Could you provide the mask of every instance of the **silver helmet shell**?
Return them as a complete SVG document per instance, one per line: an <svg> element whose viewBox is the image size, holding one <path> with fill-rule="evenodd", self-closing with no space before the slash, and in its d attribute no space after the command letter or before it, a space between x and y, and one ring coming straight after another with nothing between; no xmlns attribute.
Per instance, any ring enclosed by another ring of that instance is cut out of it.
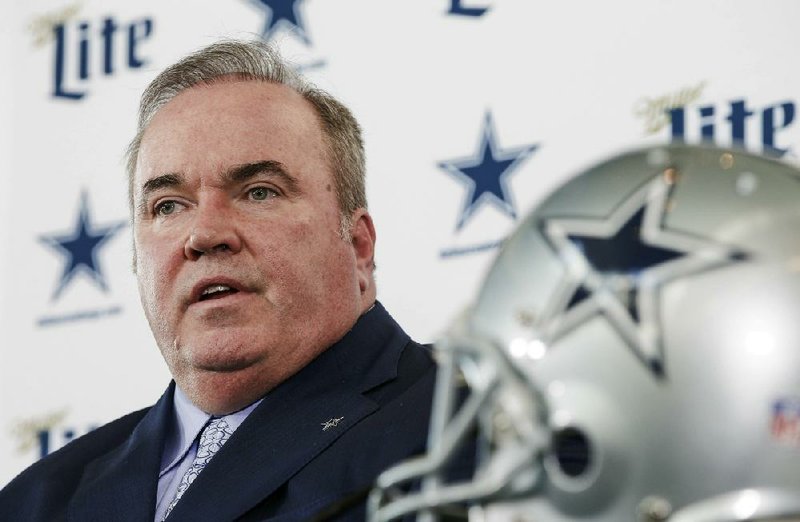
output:
<svg viewBox="0 0 800 522"><path fill-rule="evenodd" d="M679 145L635 151L595 166L564 185L530 214L503 246L476 299L439 345L442 361L428 455L382 474L371 504L374 520L386 520L414 509L433 520L441 506L466 504L474 520L552 521L587 520L608 522L647 521L800 520L800 172L787 164L737 151ZM470 425L478 430L478 451L475 475L467 482L450 483L441 469L467 437ZM393 486L421 476L420 490L393 496ZM471 393L463 404L456 404L452 389L460 379Z"/></svg>

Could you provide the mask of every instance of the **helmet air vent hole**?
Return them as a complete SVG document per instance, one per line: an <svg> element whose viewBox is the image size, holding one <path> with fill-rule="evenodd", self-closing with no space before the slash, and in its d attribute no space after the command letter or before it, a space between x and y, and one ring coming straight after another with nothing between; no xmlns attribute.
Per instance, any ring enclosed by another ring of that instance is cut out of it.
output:
<svg viewBox="0 0 800 522"><path fill-rule="evenodd" d="M557 431L553 435L553 450L560 469L566 476L576 478L584 474L589 469L591 461L591 450L589 441L583 431L574 427L568 427Z"/></svg>

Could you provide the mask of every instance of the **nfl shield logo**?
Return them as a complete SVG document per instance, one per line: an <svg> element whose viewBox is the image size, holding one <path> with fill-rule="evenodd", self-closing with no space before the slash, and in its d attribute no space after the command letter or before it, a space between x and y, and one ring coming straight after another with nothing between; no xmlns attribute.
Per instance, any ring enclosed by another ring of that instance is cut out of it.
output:
<svg viewBox="0 0 800 522"><path fill-rule="evenodd" d="M800 399L796 398L785 398L774 401L772 409L771 432L772 436L778 441L794 445L800 444Z"/></svg>

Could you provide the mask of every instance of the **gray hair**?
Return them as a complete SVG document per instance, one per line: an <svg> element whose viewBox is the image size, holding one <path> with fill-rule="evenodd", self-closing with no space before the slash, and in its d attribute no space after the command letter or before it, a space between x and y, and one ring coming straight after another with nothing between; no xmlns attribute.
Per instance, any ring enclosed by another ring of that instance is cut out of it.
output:
<svg viewBox="0 0 800 522"><path fill-rule="evenodd" d="M285 85L298 93L314 107L327 142L328 156L340 209L343 239L351 226L350 217L355 210L367 207L365 187L365 159L360 127L349 109L331 95L315 87L294 70L272 47L261 41L224 40L210 45L191 54L165 69L148 85L142 96L139 108L137 133L127 149L126 164L131 211L133 216L133 181L143 134L157 112L166 104L182 92L194 86L225 81L261 81Z"/></svg>

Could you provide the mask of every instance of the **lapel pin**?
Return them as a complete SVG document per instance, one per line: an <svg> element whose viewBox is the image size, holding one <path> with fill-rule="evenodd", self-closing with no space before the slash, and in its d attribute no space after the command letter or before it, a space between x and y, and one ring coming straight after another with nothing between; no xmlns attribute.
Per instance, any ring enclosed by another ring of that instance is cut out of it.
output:
<svg viewBox="0 0 800 522"><path fill-rule="evenodd" d="M343 420L344 417L340 417L338 418L332 418L327 421L320 423L322 427L322 431L327 431L328 429L336 427L339 423L339 422Z"/></svg>

